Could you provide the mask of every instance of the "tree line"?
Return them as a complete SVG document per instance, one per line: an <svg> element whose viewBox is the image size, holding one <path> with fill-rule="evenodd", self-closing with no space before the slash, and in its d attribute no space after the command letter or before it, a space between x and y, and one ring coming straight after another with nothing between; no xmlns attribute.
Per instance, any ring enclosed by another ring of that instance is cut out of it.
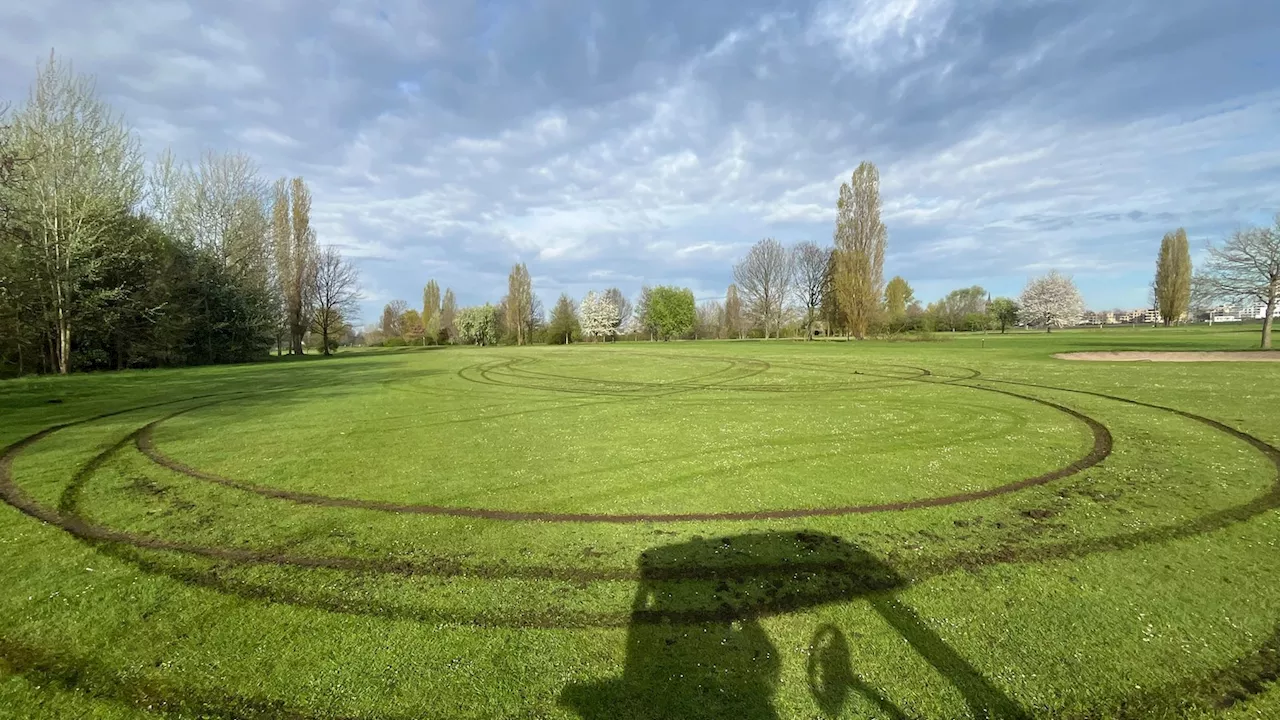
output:
<svg viewBox="0 0 1280 720"><path fill-rule="evenodd" d="M925 307L915 299L911 285L900 276L884 281L883 270L888 234L881 217L878 168L864 161L840 187L832 245L825 247L807 241L788 247L770 237L755 243L732 269L733 280L723 299L697 303L691 289L669 286L643 287L633 303L617 288L589 292L579 303L562 293L547 316L533 291L527 266L518 263L510 270L507 294L497 303L456 309L451 290L441 305L436 281L428 282L421 312L399 299L384 306L381 322L365 331L361 339L370 344L392 345L454 343L485 345L542 343L563 344L581 340L734 338L833 335L861 338L889 334L951 330L1005 329L1019 322L1049 329L1078 323L1084 306L1071 279L1055 273L1031 281L1019 300L994 298L979 286L960 289Z"/></svg>
<svg viewBox="0 0 1280 720"><path fill-rule="evenodd" d="M39 69L25 104L0 114L0 372L7 374L240 362L262 358L272 350L297 354L316 341L327 354L347 332L359 293L356 270L331 246L319 246L310 221L311 193L302 177L268 182L246 154L208 152L193 163L179 162L169 150L147 164L135 131L97 95L93 78L75 72L71 65L52 55Z"/></svg>
<svg viewBox="0 0 1280 720"><path fill-rule="evenodd" d="M517 263L509 274L507 295L496 304L457 309L451 290L441 300L435 280L427 284L421 313L398 300L385 306L381 323L363 333L371 344L563 344L582 340L747 338L841 336L857 338L952 331L1006 330L1017 325L1051 330L1079 325L1086 314L1083 299L1072 278L1055 271L1030 279L1017 298L995 296L979 285L955 289L933 303L921 304L908 281L900 276L882 280L888 232L880 218L879 175L873 163L863 162L840 188L832 244L824 247L808 240L788 247L770 237L756 242L732 269L733 281L721 299L696 303L691 289L667 286L643 287L633 303L617 287L589 293L579 302L562 293L547 316L534 292L527 266ZM1208 249L1208 261L1199 273L1193 273L1186 231L1180 228L1164 235L1151 294L1166 326L1181 321L1191 308L1232 299L1254 300L1267 306L1261 345L1270 348L1270 333L1280 282L1280 218L1274 228L1245 228Z"/></svg>
<svg viewBox="0 0 1280 720"><path fill-rule="evenodd" d="M422 309L412 308L404 300L393 300L385 305L378 323L365 329L357 340L363 344L389 346L453 344L491 345L566 344L585 340L610 341L625 337L647 337L654 340L687 337L696 330L697 310L691 289L671 286L643 287L634 304L616 287L598 292L590 290L580 303L562 292L548 315L533 290L531 277L525 264L518 263L512 267L508 279L508 292L499 302L458 308L453 290L446 288L442 298L437 281L430 279L424 289Z"/></svg>

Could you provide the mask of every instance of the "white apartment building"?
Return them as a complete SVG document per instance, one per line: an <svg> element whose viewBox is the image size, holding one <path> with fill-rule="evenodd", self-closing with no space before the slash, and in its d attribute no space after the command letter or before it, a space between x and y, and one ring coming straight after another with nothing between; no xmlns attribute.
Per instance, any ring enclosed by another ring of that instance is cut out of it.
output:
<svg viewBox="0 0 1280 720"><path fill-rule="evenodd" d="M1240 309L1240 318L1260 320L1265 318L1266 314L1266 305L1260 302L1245 303ZM1272 318L1280 318L1280 302L1278 302L1272 313Z"/></svg>
<svg viewBox="0 0 1280 720"><path fill-rule="evenodd" d="M1142 308L1132 310L1101 313L1103 324L1160 324L1164 321L1158 308ZM1185 313L1179 318L1178 322L1186 322L1189 318L1189 314Z"/></svg>
<svg viewBox="0 0 1280 720"><path fill-rule="evenodd" d="M1209 310L1209 321L1213 323L1228 322L1241 322L1242 320L1240 309L1233 305L1220 305Z"/></svg>

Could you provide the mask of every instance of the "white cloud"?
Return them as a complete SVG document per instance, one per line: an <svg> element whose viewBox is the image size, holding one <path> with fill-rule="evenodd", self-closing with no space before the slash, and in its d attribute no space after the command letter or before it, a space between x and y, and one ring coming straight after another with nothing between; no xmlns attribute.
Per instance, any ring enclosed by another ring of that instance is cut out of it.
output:
<svg viewBox="0 0 1280 720"><path fill-rule="evenodd" d="M254 126L245 129L238 133L238 137L246 143L253 145L268 143L286 147L296 147L299 143L292 136L261 126Z"/></svg>
<svg viewBox="0 0 1280 720"><path fill-rule="evenodd" d="M869 71L876 71L923 56L932 49L944 32L953 8L952 0L824 0L813 13L808 33L811 42L832 43L843 59L854 66Z"/></svg>
<svg viewBox="0 0 1280 720"><path fill-rule="evenodd" d="M469 4L381 0L319 0L314 4L79 3L53 0L0 6L0 97L22 98L37 61L53 46L98 77L102 94L123 112L153 152L171 143L187 159L206 149L251 150L270 177L303 174L314 187L316 230L360 261L369 284L388 296L413 297L429 273L464 292L463 302L495 299L509 263L524 258L547 287L579 288L581 278L600 283L679 282L709 293L727 283L732 260L759 237L829 242L838 187L862 158L880 166L892 268L927 288L966 285L1051 265L1086 272L1147 272L1153 245L1168 227L1183 224L1199 239L1274 210L1280 191L1280 148L1274 128L1280 101L1248 52L1280 23L1280 13L1257 6L1248 27L1191 0L1136 0L1132 5L934 0L823 0L811 14L751 13L732 0L709 0L706 13L677 15L671 3L650 3L626 16L607 3L583 17L534 3L487 15Z"/></svg>

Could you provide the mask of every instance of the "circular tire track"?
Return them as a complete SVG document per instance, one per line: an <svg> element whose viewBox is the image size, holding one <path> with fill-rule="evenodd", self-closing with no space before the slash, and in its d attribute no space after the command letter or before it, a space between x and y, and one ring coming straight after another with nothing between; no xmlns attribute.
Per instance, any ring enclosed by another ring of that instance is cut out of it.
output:
<svg viewBox="0 0 1280 720"><path fill-rule="evenodd" d="M269 602L286 602L338 612L392 616L379 606L353 607L316 598L292 597L287 589L276 592L194 569L174 569L144 557L139 551L159 550L190 554L224 562L385 573L504 578L560 579L574 582L632 580L635 573L552 568L486 568L426 563L371 562L354 558L319 558L187 545L100 528L84 520L77 511L79 489L111 455L141 438L140 428L82 466L56 512L30 499L12 481L12 461L23 449L61 429L142 409L137 407L47 428L0 450L0 499L28 515L51 524L88 543L134 564L144 573L163 575L187 584ZM1191 537L1243 522L1280 507L1280 449L1252 435L1206 417L1176 409L1090 391L984 378L978 382L1000 383L1088 395L1170 413L1192 420L1253 446L1275 466L1278 475L1270 490L1250 501L1176 525L1081 541L986 553L960 553L902 571L915 583L956 568L1073 558ZM1280 674L1280 627L1258 649L1236 659L1195 688L1197 701L1224 707L1260 691ZM671 571L674 579L700 580L749 574L755 576L775 572L784 577L806 572L857 572L857 568L791 563L781 566L690 567ZM39 675L51 668L75 667L77 659L64 653L56 656L0 639L0 653L19 671ZM252 698L229 695L201 700L200 709L217 717L279 716L279 704L262 705ZM534 622L494 623L502 626L535 627L587 627L616 625L605 617L585 618L565 623L569 618L529 618ZM181 691L148 693L129 685L118 693L107 691L107 697L135 704L138 697L171 696L173 709L180 707ZM651 618L655 622L702 623L724 618L715 612ZM1133 694L1143 702L1114 716L1143 717L1149 693ZM1171 710L1187 708L1182 700L1157 699ZM85 670L74 670L65 685L76 688ZM403 617L444 620L446 615L404 613ZM301 718L312 717L303 710L289 708L282 716ZM146 406L157 407L196 398ZM1006 391L1013 396L1048 402ZM784 606L770 611L787 612ZM251 710L267 707L261 714ZM967 386L995 392L1000 390Z"/></svg>
<svg viewBox="0 0 1280 720"><path fill-rule="evenodd" d="M153 436L155 427L176 414L152 422L142 427L134 436L136 447L151 461L169 470L197 479L275 499L316 506L370 510L397 513L462 517L490 520L589 523L628 523L779 520L902 511L951 505L1000 496L1068 477L1099 464L1111 454L1113 446L1112 434L1102 423L1074 409L1043 399L999 389L972 387L976 389L1034 402L1066 414L1085 425L1092 436L1092 446L1085 455L1062 467L1037 475L983 490L908 501L828 507L730 512L678 513L566 513L543 511L526 511L444 506L431 504L412 504L337 497L279 489L229 478L188 466L167 456L156 447Z"/></svg>
<svg viewBox="0 0 1280 720"><path fill-rule="evenodd" d="M583 378L521 369L524 365L537 364L537 358L520 358L491 361L462 368L455 374L464 381L498 387L537 390L556 393L618 396L632 399L664 397L687 392L716 390L739 393L806 393L843 391L900 386L903 382L931 376L928 369L897 365L887 365L892 368L906 368L914 372L905 375L843 370L815 364L808 367L851 376L876 377L885 382L837 383L806 383L801 385L745 384L739 382L759 375L773 368L769 362L754 359L745 361L731 357L706 356L705 359L726 362L731 366L710 373L669 382L655 382ZM619 355L639 356L649 359L660 357L685 359L680 355L615 351ZM740 369L749 365L751 370L710 382L697 382L717 375ZM527 380L531 378L549 379L552 384L522 383L511 380ZM801 363L787 363L801 368Z"/></svg>

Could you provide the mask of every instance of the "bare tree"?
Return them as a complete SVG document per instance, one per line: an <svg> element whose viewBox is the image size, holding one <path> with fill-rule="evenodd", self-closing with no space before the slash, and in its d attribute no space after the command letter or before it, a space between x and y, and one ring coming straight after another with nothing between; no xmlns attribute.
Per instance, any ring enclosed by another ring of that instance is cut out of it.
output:
<svg viewBox="0 0 1280 720"><path fill-rule="evenodd" d="M115 219L138 203L143 189L143 162L138 141L129 128L97 97L94 79L78 74L51 54L48 63L39 68L27 105L14 117L14 145L26 160L21 212L32 219L35 227L31 240L40 259L38 283L57 335L51 352L59 373L68 373L72 339L72 307L82 279L94 273L98 249Z"/></svg>
<svg viewBox="0 0 1280 720"><path fill-rule="evenodd" d="M656 340L656 327L651 316L652 289L647 286L642 286L634 306L634 314L637 319L640 330L650 335L651 340Z"/></svg>
<svg viewBox="0 0 1280 720"><path fill-rule="evenodd" d="M279 305L278 279L272 255L272 224L266 212L268 186L261 178L256 164L245 154L206 152L195 167L176 163L171 152L166 150L154 165L148 181L150 214L170 236L187 245L204 251L217 260L244 289L264 302L254 306L261 314L257 321L260 326L276 325L278 353L283 338L273 305ZM207 338L207 354L213 355L212 338ZM209 313L206 296L204 311Z"/></svg>
<svg viewBox="0 0 1280 720"><path fill-rule="evenodd" d="M264 210L269 190L253 160L243 153L205 153L196 167L177 164L167 149L154 165L148 183L150 213L171 236L195 247L206 250L219 259L226 268L236 270L241 278L249 279L265 287L270 276L270 223Z"/></svg>
<svg viewBox="0 0 1280 720"><path fill-rule="evenodd" d="M403 320L408 307L405 301L397 299L385 305L382 314L379 328L384 336L384 341L389 339L402 337L404 333L404 325Z"/></svg>
<svg viewBox="0 0 1280 720"><path fill-rule="evenodd" d="M837 224L834 236L836 252L834 279L840 308L849 330L857 338L865 337L878 310L883 292L883 266L886 248L886 230L881 218L878 171L874 163L864 162L855 170L849 183L842 184L837 207Z"/></svg>
<svg viewBox="0 0 1280 720"><path fill-rule="evenodd" d="M1214 319L1213 306L1221 300L1218 295L1219 291L1213 279L1201 271L1194 273L1192 279L1189 306L1192 313L1199 316L1206 316L1211 326Z"/></svg>
<svg viewBox="0 0 1280 720"><path fill-rule="evenodd" d="M1271 335L1280 287L1280 214L1276 215L1274 228L1249 228L1236 231L1221 246L1211 246L1203 278L1213 287L1212 295L1233 300L1259 303L1263 309L1261 348L1271 349Z"/></svg>
<svg viewBox="0 0 1280 720"><path fill-rule="evenodd" d="M321 334L323 354L330 355L330 338L339 334L356 312L357 303L360 297L358 273L353 265L342 257L334 246L326 246L318 252L313 294L315 305L313 312L313 330Z"/></svg>
<svg viewBox="0 0 1280 720"><path fill-rule="evenodd" d="M626 297L619 288L614 287L606 290L605 295L615 306L618 310L618 321L614 338L622 332L622 328L627 327L632 317L632 304Z"/></svg>
<svg viewBox="0 0 1280 720"><path fill-rule="evenodd" d="M805 308L806 339L812 339L814 321L822 301L829 250L820 247L812 242L801 242L792 249L796 286Z"/></svg>
<svg viewBox="0 0 1280 720"><path fill-rule="evenodd" d="M697 306L694 328L695 339L704 338L714 339L719 337L723 329L724 311L722 305L716 301L707 301Z"/></svg>
<svg viewBox="0 0 1280 720"><path fill-rule="evenodd" d="M744 298L748 314L763 326L764 336L768 339L771 326L776 334L781 320L782 310L786 296L792 286L794 270L791 254L774 238L766 238L753 245L745 258L733 267L735 283Z"/></svg>
<svg viewBox="0 0 1280 720"><path fill-rule="evenodd" d="M736 337L741 338L743 330L742 313L742 303L736 284L730 284L727 289L723 312L724 316L723 323L727 337L732 338Z"/></svg>
<svg viewBox="0 0 1280 720"><path fill-rule="evenodd" d="M223 154L208 152L202 157L198 166L189 173L185 195L185 228L195 246L207 248L220 257L226 266L239 268L246 272L263 268L268 264L267 249L267 224L262 204L267 190L255 163L244 153Z"/></svg>

